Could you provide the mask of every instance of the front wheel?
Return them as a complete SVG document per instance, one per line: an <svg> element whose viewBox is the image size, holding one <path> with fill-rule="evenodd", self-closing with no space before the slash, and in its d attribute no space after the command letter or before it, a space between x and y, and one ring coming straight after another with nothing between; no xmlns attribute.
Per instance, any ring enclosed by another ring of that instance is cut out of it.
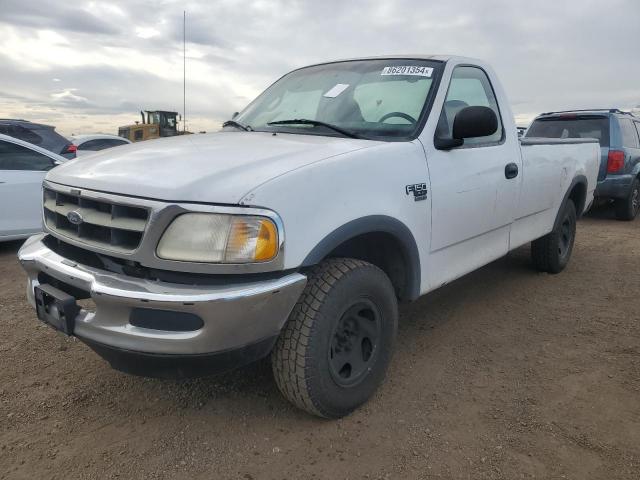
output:
<svg viewBox="0 0 640 480"><path fill-rule="evenodd" d="M278 340L272 355L272 366L276 382L283 395L296 406L312 414L327 418L337 418L347 415L370 398L382 381L391 358L397 327L397 303L393 286L385 273L376 266L360 260L343 258L325 260L310 271L307 284Z"/></svg>
<svg viewBox="0 0 640 480"><path fill-rule="evenodd" d="M616 200L614 205L617 219L628 221L634 220L640 211L640 181L636 177L632 184L631 191L629 197L625 199Z"/></svg>
<svg viewBox="0 0 640 480"><path fill-rule="evenodd" d="M536 240L531 243L531 255L534 266L540 271L546 272L554 274L561 272L567 265L571 256L575 239L577 218L575 205L572 200L568 200L561 211L559 222L552 232L541 238Z"/></svg>

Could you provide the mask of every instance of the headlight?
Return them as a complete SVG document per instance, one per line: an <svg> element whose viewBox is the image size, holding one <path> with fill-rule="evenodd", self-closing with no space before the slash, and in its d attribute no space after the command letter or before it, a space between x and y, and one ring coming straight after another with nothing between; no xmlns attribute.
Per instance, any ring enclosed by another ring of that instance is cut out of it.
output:
<svg viewBox="0 0 640 480"><path fill-rule="evenodd" d="M279 246L278 233L276 226L272 220L266 217L256 216L198 213L186 213L175 218L164 233L157 247L157 255L163 259L196 262L219 263L249 263L269 261L277 255Z"/></svg>

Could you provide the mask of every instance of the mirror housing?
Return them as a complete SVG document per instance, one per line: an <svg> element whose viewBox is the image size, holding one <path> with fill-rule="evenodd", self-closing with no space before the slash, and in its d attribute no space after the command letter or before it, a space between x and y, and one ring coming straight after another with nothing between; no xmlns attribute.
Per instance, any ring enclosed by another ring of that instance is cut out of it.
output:
<svg viewBox="0 0 640 480"><path fill-rule="evenodd" d="M457 113L454 119L452 134L453 138L445 139L436 137L434 140L434 145L437 149L446 150L462 146L465 138L471 138L489 136L494 134L498 128L498 120L496 114L491 108L483 106L471 106L464 108Z"/></svg>
<svg viewBox="0 0 640 480"><path fill-rule="evenodd" d="M237 112L234 112L231 118L234 119L239 115L239 112L235 111Z"/></svg>

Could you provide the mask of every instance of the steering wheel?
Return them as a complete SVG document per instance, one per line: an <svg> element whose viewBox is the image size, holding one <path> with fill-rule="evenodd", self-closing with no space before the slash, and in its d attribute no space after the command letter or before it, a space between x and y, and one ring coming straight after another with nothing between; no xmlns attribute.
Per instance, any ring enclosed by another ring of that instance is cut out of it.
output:
<svg viewBox="0 0 640 480"><path fill-rule="evenodd" d="M383 122L388 119L391 118L396 117L401 118L406 120L412 124L416 124L417 122L418 121L411 116L405 113L401 112L390 112L381 117L378 122Z"/></svg>

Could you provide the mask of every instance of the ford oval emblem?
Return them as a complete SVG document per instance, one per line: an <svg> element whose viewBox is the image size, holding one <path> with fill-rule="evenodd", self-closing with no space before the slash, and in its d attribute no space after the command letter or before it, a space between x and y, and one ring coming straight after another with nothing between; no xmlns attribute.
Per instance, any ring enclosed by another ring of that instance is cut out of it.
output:
<svg viewBox="0 0 640 480"><path fill-rule="evenodd" d="M78 225L82 224L84 220L81 214L77 211L69 211L66 216L70 223L74 225Z"/></svg>

